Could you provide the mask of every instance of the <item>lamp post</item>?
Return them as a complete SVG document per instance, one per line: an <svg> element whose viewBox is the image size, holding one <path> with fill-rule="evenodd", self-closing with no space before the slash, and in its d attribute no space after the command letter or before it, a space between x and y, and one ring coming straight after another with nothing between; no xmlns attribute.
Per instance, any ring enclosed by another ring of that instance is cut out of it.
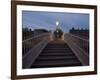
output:
<svg viewBox="0 0 100 80"><path fill-rule="evenodd" d="M63 34L61 29L59 27L59 21L56 21L56 35L57 33L56 37L59 38L59 36L62 36L61 39L64 40L64 34Z"/></svg>

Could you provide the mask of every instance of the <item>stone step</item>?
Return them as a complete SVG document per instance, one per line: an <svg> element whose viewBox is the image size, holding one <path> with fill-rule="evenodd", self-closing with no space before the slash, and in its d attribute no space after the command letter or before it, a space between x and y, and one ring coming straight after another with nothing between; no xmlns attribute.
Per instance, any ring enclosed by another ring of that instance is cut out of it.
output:
<svg viewBox="0 0 100 80"><path fill-rule="evenodd" d="M51 48L53 47L49 48L48 47L44 49L47 50L58 50L56 49L61 50L69 50L71 48L65 48L67 47L61 48L63 47L59 48L60 47L56 48L58 47Z"/></svg>
<svg viewBox="0 0 100 80"><path fill-rule="evenodd" d="M49 53L42 53L39 55L44 56L73 56L75 54L71 53L66 53L68 52L62 53L59 52L55 53L51 53L47 52Z"/></svg>
<svg viewBox="0 0 100 80"><path fill-rule="evenodd" d="M31 67L35 67L33 68L37 67L35 68L44 67L62 67L67 66L65 67L72 66L80 66L81 64L78 60L74 59L70 60L43 60L39 61L41 60L35 62Z"/></svg>
<svg viewBox="0 0 100 80"><path fill-rule="evenodd" d="M45 47L55 47L62 48L60 47L64 48L67 48L69 46L63 45L48 45Z"/></svg>
<svg viewBox="0 0 100 80"><path fill-rule="evenodd" d="M67 59L65 60L70 59L76 59L76 56L67 56L63 55L59 56L57 55L55 56L39 56L37 60L53 60L57 59L55 60L60 59L60 60L63 59Z"/></svg>
<svg viewBox="0 0 100 80"><path fill-rule="evenodd" d="M73 51L69 50L43 50L42 54L43 53L71 53Z"/></svg>

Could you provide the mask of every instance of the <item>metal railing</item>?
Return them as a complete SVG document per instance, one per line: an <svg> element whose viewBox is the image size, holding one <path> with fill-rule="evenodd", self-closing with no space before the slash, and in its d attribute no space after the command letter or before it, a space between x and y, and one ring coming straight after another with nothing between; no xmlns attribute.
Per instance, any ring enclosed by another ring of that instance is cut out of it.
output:
<svg viewBox="0 0 100 80"><path fill-rule="evenodd" d="M82 38L78 36L73 35L68 33L67 32L64 36L64 40L69 46L78 58L80 60L83 65L88 65L89 63L89 40Z"/></svg>
<svg viewBox="0 0 100 80"><path fill-rule="evenodd" d="M89 40L83 38L75 35L69 34L65 34L65 37L69 38L68 37L75 43L75 44L81 48L87 53L89 53Z"/></svg>
<svg viewBox="0 0 100 80"><path fill-rule="evenodd" d="M50 33L45 33L47 34L42 34L38 36L28 39L23 41L23 48L31 47L30 46L32 47L26 52L24 51L25 52L23 56L23 68L27 68L31 67L32 64L39 55L43 49L47 44L50 40ZM26 46L27 46L28 47L26 47Z"/></svg>
<svg viewBox="0 0 100 80"><path fill-rule="evenodd" d="M28 39L22 41L22 52L24 56L29 50L35 46L45 38L49 36L51 34L49 33L44 33L39 35L38 35L34 37L32 37Z"/></svg>

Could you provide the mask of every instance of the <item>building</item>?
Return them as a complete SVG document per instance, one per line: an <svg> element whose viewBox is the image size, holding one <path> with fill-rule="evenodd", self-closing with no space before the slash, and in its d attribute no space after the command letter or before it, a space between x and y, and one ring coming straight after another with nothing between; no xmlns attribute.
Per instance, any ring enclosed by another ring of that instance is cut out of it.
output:
<svg viewBox="0 0 100 80"><path fill-rule="evenodd" d="M45 29L34 29L34 36L39 35L43 33L48 33L49 31Z"/></svg>

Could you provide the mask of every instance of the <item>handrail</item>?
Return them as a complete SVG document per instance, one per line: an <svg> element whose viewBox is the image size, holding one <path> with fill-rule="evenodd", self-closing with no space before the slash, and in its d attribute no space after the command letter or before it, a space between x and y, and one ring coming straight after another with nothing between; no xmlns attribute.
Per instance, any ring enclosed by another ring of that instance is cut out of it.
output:
<svg viewBox="0 0 100 80"><path fill-rule="evenodd" d="M89 40L82 38L78 36L73 35L68 33L67 32L64 36L66 37L66 35L68 39L68 36L71 40L79 46L81 47L79 48L82 48L85 52L89 53Z"/></svg>
<svg viewBox="0 0 100 80"><path fill-rule="evenodd" d="M49 36L50 38L50 33L44 33L46 34L42 34L35 37L33 37L23 41L22 44L23 48L22 46L23 50L22 49L23 52L23 56L31 49L45 38L47 38Z"/></svg>
<svg viewBox="0 0 100 80"><path fill-rule="evenodd" d="M24 68L28 68L31 67L32 63L34 63L35 60L39 55L43 49L50 40L50 37L49 36L43 39L35 46L29 51L26 53L27 54L23 56L23 66Z"/></svg>
<svg viewBox="0 0 100 80"><path fill-rule="evenodd" d="M64 40L69 46L78 58L80 60L83 65L88 65L89 63L89 57L88 50L85 50L83 47L85 46L87 49L89 45L89 41L85 39L75 36L71 34L66 33L64 36Z"/></svg>
<svg viewBox="0 0 100 80"><path fill-rule="evenodd" d="M71 34L69 35L72 36L85 41L88 42L90 41L88 40L75 35ZM66 35L66 34L65 33L65 35Z"/></svg>
<svg viewBox="0 0 100 80"><path fill-rule="evenodd" d="M44 33L39 35L38 35L34 37L32 37L22 41L23 43L28 41L34 39L44 36L48 35L50 33Z"/></svg>

